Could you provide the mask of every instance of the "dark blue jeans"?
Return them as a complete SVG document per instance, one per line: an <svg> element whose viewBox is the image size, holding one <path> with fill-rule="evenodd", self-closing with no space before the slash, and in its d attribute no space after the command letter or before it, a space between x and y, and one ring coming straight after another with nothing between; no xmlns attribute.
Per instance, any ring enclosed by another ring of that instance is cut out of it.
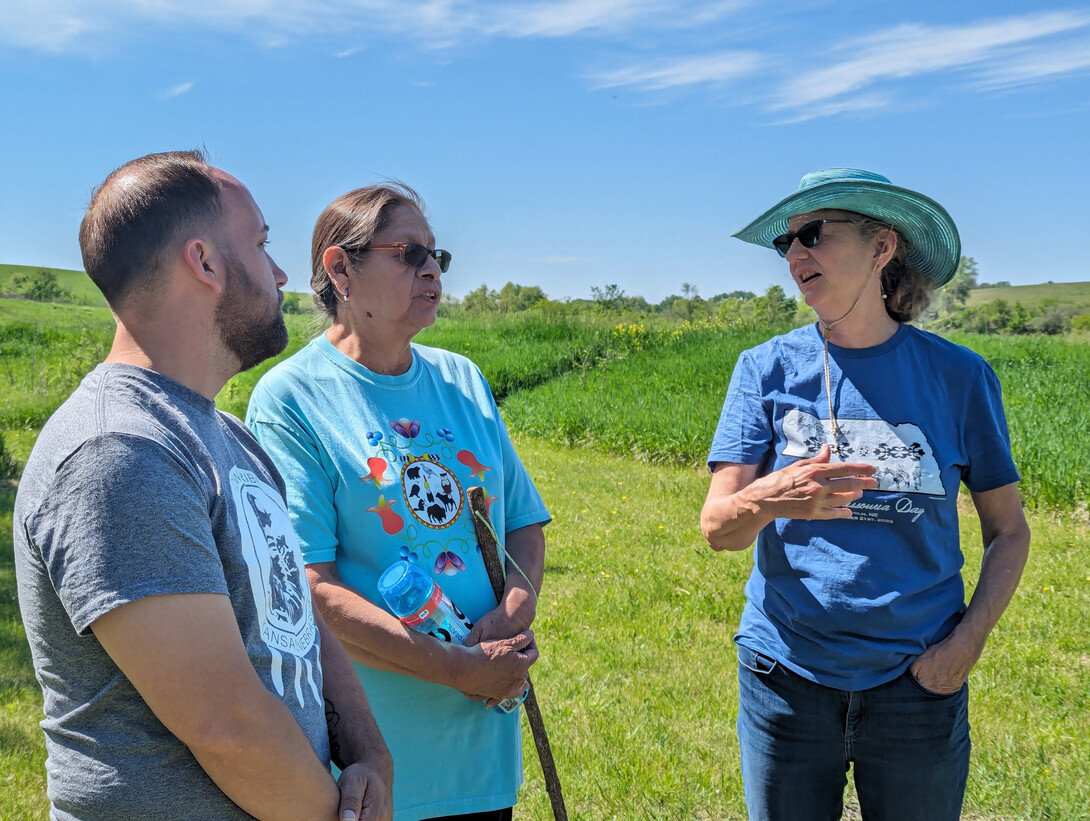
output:
<svg viewBox="0 0 1090 821"><path fill-rule="evenodd" d="M848 766L854 761L854 778L863 819L882 821L958 821L967 778L970 749L967 684L953 695L938 695L925 690L909 672L890 682L864 691L844 691L818 685L791 672L771 658L740 646L738 650L740 695L737 728L740 745L745 797L751 821L836 821L841 818Z"/></svg>

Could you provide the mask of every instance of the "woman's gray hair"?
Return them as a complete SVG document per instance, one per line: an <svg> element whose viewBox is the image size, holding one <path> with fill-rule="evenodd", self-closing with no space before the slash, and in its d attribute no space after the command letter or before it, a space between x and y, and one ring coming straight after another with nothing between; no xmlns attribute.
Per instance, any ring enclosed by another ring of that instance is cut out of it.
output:
<svg viewBox="0 0 1090 821"><path fill-rule="evenodd" d="M862 214L845 212L855 226L864 241L868 241L884 230L892 228L897 238L897 247L891 260L883 269L880 276L885 308L888 315L899 322L914 321L930 306L933 284L931 279L906 264L910 243L896 227Z"/></svg>
<svg viewBox="0 0 1090 821"><path fill-rule="evenodd" d="M365 247L389 224L392 212L399 205L411 206L423 214L425 209L424 202L414 190L399 182L391 181L387 183L355 189L337 198L324 209L317 220L312 237L312 271L311 286L315 303L328 317L336 318L338 295L323 262L325 249L335 246L345 248L357 259L366 254Z"/></svg>

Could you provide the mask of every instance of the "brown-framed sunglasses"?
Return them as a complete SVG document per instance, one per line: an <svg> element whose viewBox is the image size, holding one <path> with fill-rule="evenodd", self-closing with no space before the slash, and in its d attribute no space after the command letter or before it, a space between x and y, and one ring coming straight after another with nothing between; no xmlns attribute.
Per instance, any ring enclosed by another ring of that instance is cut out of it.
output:
<svg viewBox="0 0 1090 821"><path fill-rule="evenodd" d="M395 242L397 243L373 244L358 248L339 246L350 254L360 254L370 250L387 249L398 249L401 262L418 269L426 264L429 257L435 259L442 273L447 273L452 259L452 254L448 251L440 249L431 249L422 244L411 242Z"/></svg>

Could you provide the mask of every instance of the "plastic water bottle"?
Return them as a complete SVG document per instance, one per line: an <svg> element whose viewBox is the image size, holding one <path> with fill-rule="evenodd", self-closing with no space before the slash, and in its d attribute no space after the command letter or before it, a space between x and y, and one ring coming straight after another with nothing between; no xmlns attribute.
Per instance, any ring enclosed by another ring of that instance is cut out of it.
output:
<svg viewBox="0 0 1090 821"><path fill-rule="evenodd" d="M443 592L439 585L417 566L407 561L398 561L385 570L378 580L379 592L395 615L407 626L449 643L463 644L473 625Z"/></svg>
<svg viewBox="0 0 1090 821"><path fill-rule="evenodd" d="M442 590L434 580L412 562L398 561L391 565L378 579L378 590L393 613L407 626L449 643L464 644L473 624ZM516 709L527 696L524 692L520 697L505 699L493 708L501 712L508 713Z"/></svg>

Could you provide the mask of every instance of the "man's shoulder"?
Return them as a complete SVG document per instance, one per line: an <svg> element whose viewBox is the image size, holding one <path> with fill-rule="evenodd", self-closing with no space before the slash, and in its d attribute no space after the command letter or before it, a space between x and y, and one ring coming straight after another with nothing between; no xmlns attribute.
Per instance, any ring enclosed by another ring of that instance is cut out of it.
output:
<svg viewBox="0 0 1090 821"><path fill-rule="evenodd" d="M202 441L208 438L209 425L219 426L213 403L167 378L141 368L106 364L93 370L45 424L29 458L21 480L19 496L24 498L45 492L63 465L86 460L100 463L98 469L105 476L110 470L136 469L143 462L172 461L178 463L193 463L195 453L203 450Z"/></svg>

